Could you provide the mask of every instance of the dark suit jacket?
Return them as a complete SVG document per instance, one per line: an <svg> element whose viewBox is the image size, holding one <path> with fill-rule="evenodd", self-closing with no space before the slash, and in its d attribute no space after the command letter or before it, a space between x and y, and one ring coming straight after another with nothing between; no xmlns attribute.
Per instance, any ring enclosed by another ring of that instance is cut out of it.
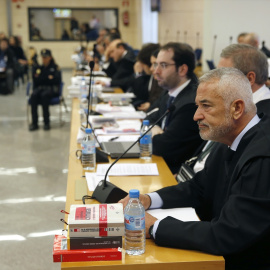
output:
<svg viewBox="0 0 270 270"><path fill-rule="evenodd" d="M157 191L164 203L163 208L186 207L194 207L202 222L185 222L169 217L162 220L159 224L156 234L156 243L160 245L186 249L198 250L225 257L226 269L257 269L270 269L270 173L270 119L266 116L261 116L261 121L247 132L242 139L230 162L226 157L227 145L218 144L208 158L204 169L196 174L193 179L183 183Z"/></svg>
<svg viewBox="0 0 270 270"><path fill-rule="evenodd" d="M190 83L177 96L174 101L175 109L171 114L169 124L163 134L160 134L153 137L153 154L162 156L173 173L177 173L182 162L192 157L192 155L197 148L202 142L200 137L197 123L192 119L196 110L195 100L197 85L197 78L194 76ZM169 97L167 91L164 91L162 95L155 103L155 106L160 109L146 117L150 122L152 124L166 111L167 101ZM160 121L157 125L161 126L162 121Z"/></svg>
<svg viewBox="0 0 270 270"><path fill-rule="evenodd" d="M135 78L134 77L134 72L133 68L135 61L135 57L133 52L129 50L128 50L126 54L122 59L115 63L111 63L108 68L107 70L104 70L106 74L112 78L111 85L113 87L118 87L122 88L123 91L127 91L128 88L131 84Z"/></svg>
<svg viewBox="0 0 270 270"><path fill-rule="evenodd" d="M266 100L262 100L256 103L257 110L257 114L263 113L269 115L270 117L270 99L264 99Z"/></svg>

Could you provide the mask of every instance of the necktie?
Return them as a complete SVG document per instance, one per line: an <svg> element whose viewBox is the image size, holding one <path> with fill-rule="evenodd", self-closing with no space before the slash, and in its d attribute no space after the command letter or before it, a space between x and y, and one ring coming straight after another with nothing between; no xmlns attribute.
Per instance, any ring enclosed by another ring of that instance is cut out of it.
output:
<svg viewBox="0 0 270 270"><path fill-rule="evenodd" d="M169 97L167 101L167 109L170 107L173 102L175 98L176 97L170 96ZM164 128L165 130L168 125L170 120L171 114L170 112L165 119L165 120Z"/></svg>
<svg viewBox="0 0 270 270"><path fill-rule="evenodd" d="M173 102L175 98L176 97L170 96L169 97L167 101L167 110Z"/></svg>

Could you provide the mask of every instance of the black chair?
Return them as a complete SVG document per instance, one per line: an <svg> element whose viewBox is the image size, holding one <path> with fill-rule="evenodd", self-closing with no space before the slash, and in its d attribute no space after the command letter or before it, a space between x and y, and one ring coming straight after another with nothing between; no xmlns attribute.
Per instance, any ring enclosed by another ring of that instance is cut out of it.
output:
<svg viewBox="0 0 270 270"><path fill-rule="evenodd" d="M66 113L68 111L63 95L64 82L61 82L59 90L59 95L55 97L51 98L50 103L51 106L58 105L59 105L59 122L61 127L64 123L64 122L62 119L62 105L64 105ZM30 101L30 94L32 86L32 83L28 81L26 89L27 105L27 121L29 125L30 123L30 106L31 108Z"/></svg>

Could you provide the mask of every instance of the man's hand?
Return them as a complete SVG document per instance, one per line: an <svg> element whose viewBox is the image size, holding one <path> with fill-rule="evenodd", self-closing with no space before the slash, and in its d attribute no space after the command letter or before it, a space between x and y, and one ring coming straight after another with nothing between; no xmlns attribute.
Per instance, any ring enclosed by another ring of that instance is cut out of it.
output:
<svg viewBox="0 0 270 270"><path fill-rule="evenodd" d="M101 81L98 81L94 84L99 84L103 86L106 86L106 83Z"/></svg>
<svg viewBox="0 0 270 270"><path fill-rule="evenodd" d="M139 198L141 202L145 209L148 209L149 208L151 204L151 200L149 196L148 195L140 194L140 197ZM125 208L130 198L129 199L129 195L127 195L127 196L119 201L119 203L122 203L123 204L123 208Z"/></svg>
<svg viewBox="0 0 270 270"><path fill-rule="evenodd" d="M148 102L144 102L146 103L142 103L137 109L141 111L147 111L150 106L150 103Z"/></svg>
<svg viewBox="0 0 270 270"><path fill-rule="evenodd" d="M154 126L152 129L152 137L154 137L156 135L164 133L164 131L158 126Z"/></svg>
<svg viewBox="0 0 270 270"><path fill-rule="evenodd" d="M146 238L150 238L149 231L149 229L158 219L154 217L148 213L146 211L145 216L145 224Z"/></svg>

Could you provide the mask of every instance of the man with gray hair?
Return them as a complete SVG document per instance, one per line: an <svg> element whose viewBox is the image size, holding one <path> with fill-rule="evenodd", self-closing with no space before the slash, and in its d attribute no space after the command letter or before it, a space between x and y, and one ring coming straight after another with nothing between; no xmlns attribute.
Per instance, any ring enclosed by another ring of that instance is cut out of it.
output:
<svg viewBox="0 0 270 270"><path fill-rule="evenodd" d="M186 222L170 217L158 220L146 212L146 236L152 238L158 245L184 249L198 250L212 254L224 256L226 269L262 269L270 269L270 214L270 169L270 119L262 114L261 119L256 113L256 107L252 99L252 91L249 81L242 72L234 68L222 68L212 70L201 77L196 97L197 109L193 118L198 124L201 137L205 140L210 140L218 142L206 162L205 168L199 172L190 180L177 185L164 188L152 193L140 195L140 199L146 209L153 208L163 208L194 207L201 221ZM125 206L128 200L128 196L121 201Z"/></svg>
<svg viewBox="0 0 270 270"><path fill-rule="evenodd" d="M250 82L253 94L253 100L257 107L258 114L262 112L270 115L270 93L269 89L265 84L268 78L268 63L266 55L262 52L254 47L244 44L231 44L222 50L220 57L221 57L219 62L218 67L234 67L242 71L246 76Z"/></svg>

